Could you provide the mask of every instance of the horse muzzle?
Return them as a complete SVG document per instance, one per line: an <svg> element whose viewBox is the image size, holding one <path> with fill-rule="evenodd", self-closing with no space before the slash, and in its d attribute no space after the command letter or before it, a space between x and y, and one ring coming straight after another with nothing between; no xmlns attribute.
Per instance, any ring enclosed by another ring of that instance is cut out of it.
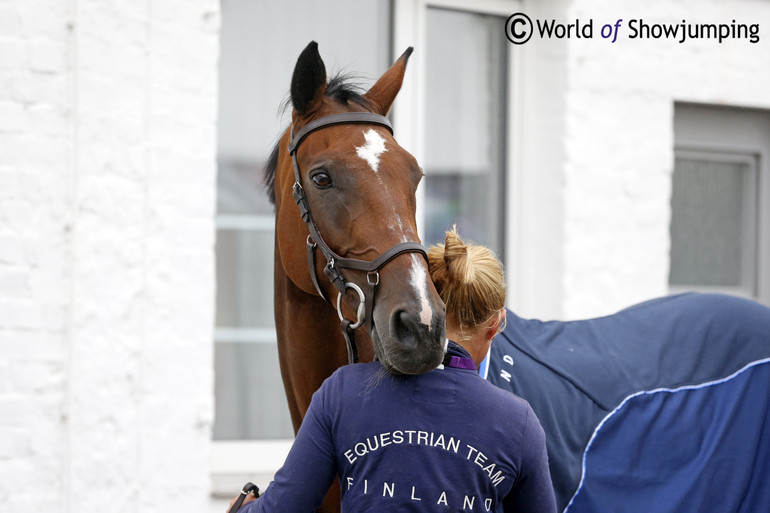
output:
<svg viewBox="0 0 770 513"><path fill-rule="evenodd" d="M445 313L443 308L432 312L430 323L425 324L414 310L402 308L393 311L386 323L387 333L380 329L381 324L375 323L373 340L374 344L375 354L388 371L395 374L421 374L435 369L442 361L445 350L444 346L445 336L444 319Z"/></svg>

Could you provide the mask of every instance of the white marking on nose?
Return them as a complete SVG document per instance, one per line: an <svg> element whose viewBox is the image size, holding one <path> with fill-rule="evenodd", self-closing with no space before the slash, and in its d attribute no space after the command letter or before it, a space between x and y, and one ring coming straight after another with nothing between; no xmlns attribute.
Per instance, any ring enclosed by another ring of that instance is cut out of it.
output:
<svg viewBox="0 0 770 513"><path fill-rule="evenodd" d="M410 273L410 283L417 292L420 299L420 310L419 314L420 322L430 328L433 313L428 299L427 286L427 275L424 268L419 265L418 255L412 255L413 264Z"/></svg>
<svg viewBox="0 0 770 513"><path fill-rule="evenodd" d="M374 129L370 129L364 133L365 144L356 148L356 152L358 156L366 161L375 173L378 171L379 162L380 162L379 158L382 153L386 151L385 144L385 140Z"/></svg>

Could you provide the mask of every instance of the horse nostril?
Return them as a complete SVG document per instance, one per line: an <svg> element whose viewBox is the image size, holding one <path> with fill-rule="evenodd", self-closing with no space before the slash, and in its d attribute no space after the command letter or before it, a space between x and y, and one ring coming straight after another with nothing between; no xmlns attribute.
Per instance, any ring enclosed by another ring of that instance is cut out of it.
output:
<svg viewBox="0 0 770 513"><path fill-rule="evenodd" d="M408 309L400 309L391 314L389 326L391 335L384 344L384 354L390 371L402 374L420 374L434 369L440 363L444 353L443 340L443 329L437 325L424 325L416 313Z"/></svg>
<svg viewBox="0 0 770 513"><path fill-rule="evenodd" d="M409 351L416 349L418 344L418 338L416 332L417 327L414 317L405 310L401 310L394 315L394 321L393 332L402 349L402 350Z"/></svg>

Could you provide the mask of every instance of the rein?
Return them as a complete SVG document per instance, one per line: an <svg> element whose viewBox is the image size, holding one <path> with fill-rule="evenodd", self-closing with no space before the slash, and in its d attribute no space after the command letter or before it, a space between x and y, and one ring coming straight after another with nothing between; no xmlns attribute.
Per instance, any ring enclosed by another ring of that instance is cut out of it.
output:
<svg viewBox="0 0 770 513"><path fill-rule="evenodd" d="M322 298L331 304L319 284L315 264L315 248L319 249L326 259L324 273L338 291L336 306L341 323L340 329L346 341L349 363L357 363L358 355L354 330L365 323L370 336L373 336L373 306L376 287L380 282L379 270L394 258L403 253L414 252L421 253L427 262L427 254L422 244L415 242L400 243L390 248L373 261L368 261L342 257L333 251L323 239L312 217L309 204L301 183L301 176L296 153L301 142L311 133L329 126L344 124L364 123L384 126L393 134L392 126L386 117L368 112L352 112L326 116L315 120L304 126L295 134L292 126L288 148L292 158L295 181L292 193L301 215L309 230L306 245L309 274L318 293ZM349 289L353 289L359 296L356 322L344 318L341 309L341 297ZM348 269L366 272L366 282L362 288L356 284L345 279L341 269Z"/></svg>

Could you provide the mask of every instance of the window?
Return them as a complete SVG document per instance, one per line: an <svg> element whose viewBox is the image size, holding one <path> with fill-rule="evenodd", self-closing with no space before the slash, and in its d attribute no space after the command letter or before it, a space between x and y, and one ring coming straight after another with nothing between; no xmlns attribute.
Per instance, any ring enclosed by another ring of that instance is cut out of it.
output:
<svg viewBox="0 0 770 513"><path fill-rule="evenodd" d="M672 286L711 287L750 297L756 295L756 269L755 265L757 209L757 157L753 155L683 151L677 153L673 178L671 236L671 259L670 282Z"/></svg>
<svg viewBox="0 0 770 513"><path fill-rule="evenodd" d="M493 15L431 7L427 9L426 34L426 89L430 92L425 99L426 139L424 169L426 174L424 242L428 245L443 241L445 231L456 223L461 234L492 248L502 260L504 253L506 141L507 112L508 40L500 35L506 18Z"/></svg>
<svg viewBox="0 0 770 513"><path fill-rule="evenodd" d="M671 221L671 260L669 282L672 292L688 290L723 292L768 301L768 265L761 262L768 262L768 224L768 152L770 148L770 117L763 112L681 104L675 108L675 135L676 141L675 162L672 182Z"/></svg>
<svg viewBox="0 0 770 513"><path fill-rule="evenodd" d="M288 123L288 115L278 116L278 107L287 95L296 58L311 40L316 40L330 76L344 68L362 77L362 86L368 86L391 64L390 31L391 6L389 0L362 2L355 0L273 2L265 0L222 0L222 14L218 128L217 279L215 346L215 413L213 462L214 493L229 497L245 480L256 480L263 488L282 461L294 436L279 371L273 315L273 275L274 215L262 185L262 171L274 143Z"/></svg>

